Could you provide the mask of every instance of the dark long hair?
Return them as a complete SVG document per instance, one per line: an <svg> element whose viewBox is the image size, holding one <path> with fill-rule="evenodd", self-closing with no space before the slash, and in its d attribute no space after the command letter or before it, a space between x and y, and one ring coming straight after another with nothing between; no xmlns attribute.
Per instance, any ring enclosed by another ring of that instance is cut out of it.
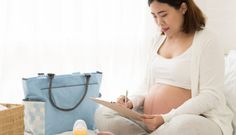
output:
<svg viewBox="0 0 236 135"><path fill-rule="evenodd" d="M165 3L172 7L176 8L174 9L179 9L182 3L186 3L187 7L187 10L185 14L184 15L183 32L187 33L191 33L193 32L202 30L205 26L205 21L206 21L205 17L199 7L195 4L193 0L148 0L148 4L150 7L150 4L154 1L160 2L161 3Z"/></svg>

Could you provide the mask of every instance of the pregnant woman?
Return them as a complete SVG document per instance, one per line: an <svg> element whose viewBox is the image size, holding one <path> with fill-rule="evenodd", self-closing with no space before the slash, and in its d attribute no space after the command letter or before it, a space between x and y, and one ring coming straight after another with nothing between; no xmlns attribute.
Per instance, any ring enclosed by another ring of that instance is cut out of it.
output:
<svg viewBox="0 0 236 135"><path fill-rule="evenodd" d="M226 101L223 94L224 68L224 58L222 49L213 35L205 27L205 19L202 12L192 0L147 0L154 19L161 31L161 35L157 35L153 43L150 48L149 54L148 69L143 89L143 94L134 96L127 99L123 96L119 96L116 103L128 108L143 112L142 122L136 121L121 116L117 113L107 108L103 107L99 108L95 115L95 121L97 128L101 131L98 135L145 135L149 134L154 135L232 135L232 113L226 105ZM125 105L124 101L128 101Z"/></svg>

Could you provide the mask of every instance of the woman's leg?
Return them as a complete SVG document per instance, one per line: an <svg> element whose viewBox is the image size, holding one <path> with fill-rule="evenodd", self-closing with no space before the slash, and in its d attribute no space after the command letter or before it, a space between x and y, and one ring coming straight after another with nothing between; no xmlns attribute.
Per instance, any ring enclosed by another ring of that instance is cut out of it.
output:
<svg viewBox="0 0 236 135"><path fill-rule="evenodd" d="M95 123L97 128L101 131L107 131L111 132L116 135L145 135L149 134L145 131L145 129L141 127L141 126L134 122L129 119L126 118L121 116L116 112L108 108L104 107L99 107L101 108L98 108L95 114Z"/></svg>
<svg viewBox="0 0 236 135"><path fill-rule="evenodd" d="M175 117L169 122L164 124L152 133L150 134L153 135L222 135L222 132L219 126L213 121L201 116L195 115L186 114L184 115L180 115Z"/></svg>

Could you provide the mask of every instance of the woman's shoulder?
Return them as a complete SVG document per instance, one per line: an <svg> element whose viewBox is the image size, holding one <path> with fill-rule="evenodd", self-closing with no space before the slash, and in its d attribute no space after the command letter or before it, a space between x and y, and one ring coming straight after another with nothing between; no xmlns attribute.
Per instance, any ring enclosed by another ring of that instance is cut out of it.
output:
<svg viewBox="0 0 236 135"><path fill-rule="evenodd" d="M195 37L196 36L194 40L195 46L195 51L197 47L198 49L202 50L206 50L207 48L207 50L211 49L216 50L221 50L222 48L222 46L220 46L221 43L217 35L209 29L206 28L200 31L196 32L196 33Z"/></svg>
<svg viewBox="0 0 236 135"><path fill-rule="evenodd" d="M197 39L198 40L207 41L212 40L216 40L217 38L216 33L215 33L211 30L207 28L203 28L205 29L198 31L194 34L197 34L195 35Z"/></svg>

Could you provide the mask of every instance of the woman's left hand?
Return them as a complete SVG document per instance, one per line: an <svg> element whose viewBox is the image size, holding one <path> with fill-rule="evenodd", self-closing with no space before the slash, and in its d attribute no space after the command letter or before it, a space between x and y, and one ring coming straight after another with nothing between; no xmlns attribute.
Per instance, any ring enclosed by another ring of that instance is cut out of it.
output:
<svg viewBox="0 0 236 135"><path fill-rule="evenodd" d="M145 124L148 128L149 130L153 131L159 127L164 123L164 120L161 115L150 115L144 114L142 117L142 119Z"/></svg>

